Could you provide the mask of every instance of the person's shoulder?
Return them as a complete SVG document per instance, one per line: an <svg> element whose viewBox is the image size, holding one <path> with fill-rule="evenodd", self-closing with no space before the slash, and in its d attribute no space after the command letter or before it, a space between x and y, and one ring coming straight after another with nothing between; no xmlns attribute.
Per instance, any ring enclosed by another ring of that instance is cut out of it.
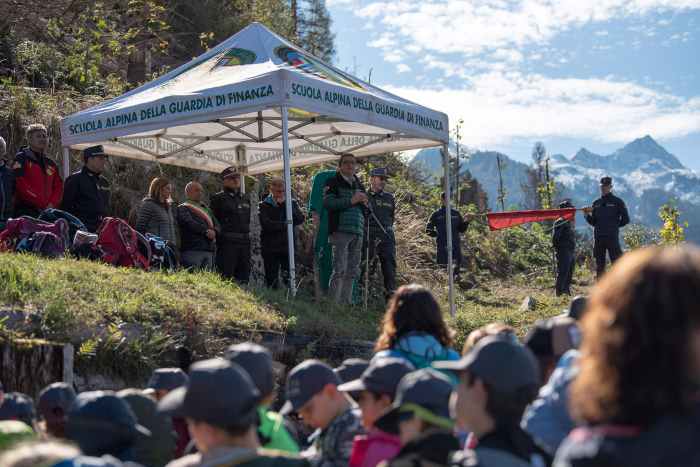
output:
<svg viewBox="0 0 700 467"><path fill-rule="evenodd" d="M252 467L308 467L312 464L306 459L283 451L262 448L257 451L259 455L256 458L242 464L241 465Z"/></svg>
<svg viewBox="0 0 700 467"><path fill-rule="evenodd" d="M194 454L190 454L177 459L173 460L166 465L166 467L194 467L200 465L202 460L200 455L202 454L196 453Z"/></svg>

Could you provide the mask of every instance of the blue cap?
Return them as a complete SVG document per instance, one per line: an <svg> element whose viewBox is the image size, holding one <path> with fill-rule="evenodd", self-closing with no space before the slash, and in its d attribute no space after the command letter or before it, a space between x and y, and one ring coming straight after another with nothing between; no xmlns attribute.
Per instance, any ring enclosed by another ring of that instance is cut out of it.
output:
<svg viewBox="0 0 700 467"><path fill-rule="evenodd" d="M387 357L373 360L368 367L359 378L339 386L339 390L345 392L368 391L379 394L387 394L394 398L400 380L407 374L415 370L413 366L404 359L400 358Z"/></svg>
<svg viewBox="0 0 700 467"><path fill-rule="evenodd" d="M221 358L215 358L194 363L189 371L190 377L188 385L173 390L158 403L158 411L176 417L186 417L218 427L227 427L238 424L243 424L250 420L251 425L254 421L260 399L260 393L246 371L238 365Z"/></svg>
<svg viewBox="0 0 700 467"><path fill-rule="evenodd" d="M452 383L447 376L431 368L423 368L407 374L400 381L391 408L374 423L377 428L388 433L395 434L399 432L398 426L400 421L416 417L430 424L446 429L451 429L453 425L449 411L449 400L453 388Z"/></svg>
<svg viewBox="0 0 700 467"><path fill-rule="evenodd" d="M285 414L301 409L306 403L323 389L328 383L338 386L342 383L339 377L331 367L320 361L311 359L303 362L292 369L287 377L286 388L286 393L287 401L279 412Z"/></svg>
<svg viewBox="0 0 700 467"><path fill-rule="evenodd" d="M83 150L83 157L86 159L97 156L107 156L107 154L105 153L102 145L95 145L97 146L92 146L87 148Z"/></svg>
<svg viewBox="0 0 700 467"><path fill-rule="evenodd" d="M179 368L159 368L154 371L146 387L156 390L165 390L170 391L187 384L188 380L187 374Z"/></svg>
<svg viewBox="0 0 700 467"><path fill-rule="evenodd" d="M272 355L269 350L262 346L251 342L246 342L239 344L231 345L226 351L224 355L226 359L241 366L248 374L259 391L262 397L266 397L272 393L274 389L274 375Z"/></svg>
<svg viewBox="0 0 700 467"><path fill-rule="evenodd" d="M4 399L2 404L0 407L0 420L19 420L31 426L36 418L36 414L33 400L25 394L17 392L13 392L4 394Z"/></svg>
<svg viewBox="0 0 700 467"><path fill-rule="evenodd" d="M379 167L381 168L375 168L370 171L370 176L375 176L379 177L388 178L389 174L388 169L384 167Z"/></svg>
<svg viewBox="0 0 700 467"><path fill-rule="evenodd" d="M56 382L43 389L39 394L37 406L40 413L45 414L59 408L64 414L68 412L76 397L76 394L72 386L63 382Z"/></svg>
<svg viewBox="0 0 700 467"><path fill-rule="evenodd" d="M343 361L340 366L334 369L334 372L339 376L340 380L344 383L358 379L369 366L369 361L358 358L350 358Z"/></svg>

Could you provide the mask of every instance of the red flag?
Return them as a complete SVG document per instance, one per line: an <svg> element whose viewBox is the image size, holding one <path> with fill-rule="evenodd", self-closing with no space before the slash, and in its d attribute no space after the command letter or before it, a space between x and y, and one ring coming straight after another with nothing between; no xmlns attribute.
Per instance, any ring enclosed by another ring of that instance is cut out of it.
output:
<svg viewBox="0 0 700 467"><path fill-rule="evenodd" d="M538 210L516 211L492 213L486 213L490 230L499 230L531 222L536 222L548 220L555 220L561 217L567 220L571 220L575 217L576 208L568 208L564 209Z"/></svg>

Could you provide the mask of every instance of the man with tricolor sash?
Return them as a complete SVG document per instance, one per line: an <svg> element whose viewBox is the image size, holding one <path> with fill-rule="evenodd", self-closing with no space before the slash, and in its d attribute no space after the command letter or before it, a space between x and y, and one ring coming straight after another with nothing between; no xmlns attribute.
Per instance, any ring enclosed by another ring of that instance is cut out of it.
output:
<svg viewBox="0 0 700 467"><path fill-rule="evenodd" d="M194 270L202 269L207 270L213 270L216 247L216 236L219 229L218 223L211 210L202 203L203 188L200 183L194 181L187 184L185 190L187 201L179 205L177 209L177 218L181 235L181 262L184 267Z"/></svg>

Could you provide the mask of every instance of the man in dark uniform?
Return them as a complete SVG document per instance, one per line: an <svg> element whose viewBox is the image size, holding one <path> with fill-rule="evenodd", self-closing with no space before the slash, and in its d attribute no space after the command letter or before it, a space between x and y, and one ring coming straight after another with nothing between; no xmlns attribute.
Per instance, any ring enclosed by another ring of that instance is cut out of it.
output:
<svg viewBox="0 0 700 467"><path fill-rule="evenodd" d="M446 266L448 262L447 237L446 218L445 193L443 192L441 196L443 207L432 213L426 227L426 231L429 236L437 238L437 261L439 265ZM454 274L459 276L462 259L460 239L459 234L467 231L468 223L456 209L451 208L452 246L452 253L454 269Z"/></svg>
<svg viewBox="0 0 700 467"><path fill-rule="evenodd" d="M250 198L241 192L241 175L236 167L227 167L221 174L223 181L223 190L211 197L211 208L220 225L220 232L217 238L217 266L221 274L226 278L232 278L243 285L249 282L251 257L250 246L250 219L251 207Z"/></svg>
<svg viewBox="0 0 700 467"><path fill-rule="evenodd" d="M555 287L556 295L559 296L563 294L570 295L570 286L574 269L575 249L576 244L574 227L575 218L570 221L562 217L555 221L553 228L552 244L556 251L557 267L557 275ZM569 199L559 203L559 209L575 208Z"/></svg>
<svg viewBox="0 0 700 467"><path fill-rule="evenodd" d="M100 223L107 213L110 195L110 189L108 181L101 175L104 169L107 157L102 146L98 145L87 148L83 151L84 166L81 170L70 175L65 182L61 209L79 218L90 232L95 232Z"/></svg>
<svg viewBox="0 0 700 467"><path fill-rule="evenodd" d="M395 200L392 194L384 191L389 171L385 168L375 168L370 173L369 204L375 215L367 216L369 231L368 236L365 240L369 245L369 259L366 263L370 266L370 275L376 267L374 260L376 254L380 263L384 282L385 296L388 300L396 288L396 268L395 237L393 227L395 216ZM363 253L366 254L367 244L363 248Z"/></svg>
<svg viewBox="0 0 700 467"><path fill-rule="evenodd" d="M601 277L605 270L606 260L606 252L610 255L611 264L623 254L619 242L619 228L628 224L630 220L628 212L624 202L612 194L612 178L606 176L600 180L601 197L595 201L591 207L584 208L585 218L588 223L594 227L594 255L596 262L597 279Z"/></svg>

